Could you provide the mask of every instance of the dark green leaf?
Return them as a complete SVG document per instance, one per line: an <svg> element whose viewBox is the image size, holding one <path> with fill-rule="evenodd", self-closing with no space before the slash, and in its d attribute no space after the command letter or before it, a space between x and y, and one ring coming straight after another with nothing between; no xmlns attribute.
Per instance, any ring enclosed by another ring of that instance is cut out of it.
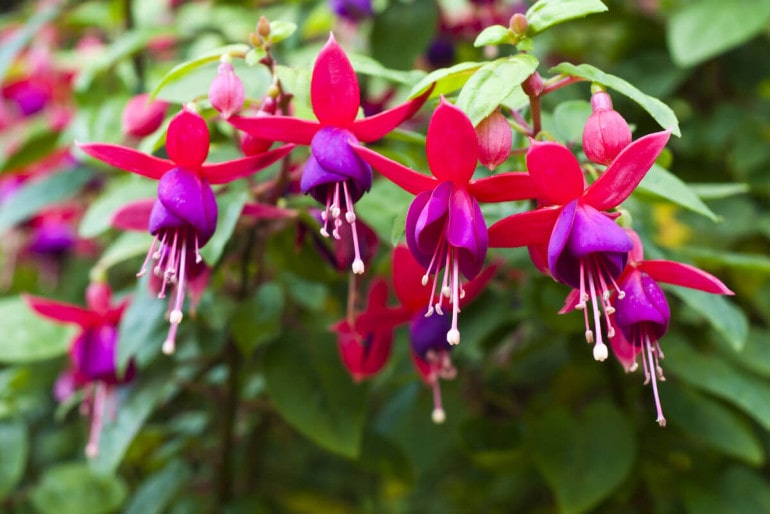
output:
<svg viewBox="0 0 770 514"><path fill-rule="evenodd" d="M13 491L22 477L26 464L29 445L26 424L20 419L0 420L0 448L2 448L2 458L0 458L0 502Z"/></svg>
<svg viewBox="0 0 770 514"><path fill-rule="evenodd" d="M529 444L535 464L553 490L561 513L567 514L584 512L597 505L611 494L623 481L630 471L636 456L635 439L629 423L614 407L606 403L595 403L586 408L582 415L577 419L565 410L555 409L548 412L534 422L529 435Z"/></svg>
<svg viewBox="0 0 770 514"><path fill-rule="evenodd" d="M231 325L232 334L242 354L247 358L256 347L273 339L279 335L281 330L281 318L285 303L285 298L283 290L279 285L273 282L267 282L262 284L253 296L240 304L235 312Z"/></svg>
<svg viewBox="0 0 770 514"><path fill-rule="evenodd" d="M443 94L449 94L463 87L463 86L478 69L482 67L484 63L472 62L464 62L447 68L442 68L435 70L427 75L414 86L410 92L410 99L418 96L427 90L431 85L435 85L430 97L435 98Z"/></svg>
<svg viewBox="0 0 770 514"><path fill-rule="evenodd" d="M537 34L550 27L572 19L581 18L591 14L607 11L607 7L599 0L539 0L532 5L527 11L526 16L528 23L527 35L532 36Z"/></svg>
<svg viewBox="0 0 770 514"><path fill-rule="evenodd" d="M662 167L656 164L654 164L637 188L637 192L653 196L657 198L661 198L699 214L705 216L714 221L718 221L719 217L678 177Z"/></svg>
<svg viewBox="0 0 770 514"><path fill-rule="evenodd" d="M476 38L473 43L475 47L481 47L487 45L512 44L512 34L508 27L505 27L501 25L493 25L485 28Z"/></svg>
<svg viewBox="0 0 770 514"><path fill-rule="evenodd" d="M682 253L701 263L707 267L718 267L723 266L737 270L763 273L770 274L770 259L767 255L739 253L689 246L681 249Z"/></svg>
<svg viewBox="0 0 770 514"><path fill-rule="evenodd" d="M665 129L671 129L674 135L681 136L677 118L672 109L658 99L645 94L625 80L613 75L604 72L588 64L575 65L570 63L562 63L550 69L550 73L560 73L588 80L599 83L624 95L634 101L647 111L659 125Z"/></svg>
<svg viewBox="0 0 770 514"><path fill-rule="evenodd" d="M676 287L671 291L684 302L704 317L736 352L741 351L746 343L749 325L746 315L730 301L723 296L711 294L686 288Z"/></svg>
<svg viewBox="0 0 770 514"><path fill-rule="evenodd" d="M467 114L474 126L479 123L490 114L512 94L516 88L534 72L538 65L538 61L534 56L527 54L518 54L511 57L494 61L483 66L466 82L457 99L457 106Z"/></svg>
<svg viewBox="0 0 770 514"><path fill-rule="evenodd" d="M438 11L436 3L432 0L410 0L389 2L387 8L375 17L370 36L370 40L372 57L388 68L405 70L412 69L415 59L423 53L433 38L438 17Z"/></svg>
<svg viewBox="0 0 770 514"><path fill-rule="evenodd" d="M168 300L158 299L156 295L150 292L148 282L151 269L136 285L131 302L123 314L119 328L118 367L123 370L131 357L137 359L140 367L154 359L158 355L169 326L164 322L166 313Z"/></svg>
<svg viewBox="0 0 770 514"><path fill-rule="evenodd" d="M688 183L689 187L700 199L707 200L719 199L747 193L751 190L749 184L739 183Z"/></svg>
<svg viewBox="0 0 770 514"><path fill-rule="evenodd" d="M110 222L115 212L121 207L135 200L153 198L157 192L157 182L127 174L123 176L111 178L105 189L90 205L81 219L78 229L80 236L86 238L96 237L110 228Z"/></svg>
<svg viewBox="0 0 770 514"><path fill-rule="evenodd" d="M264 357L264 368L267 390L278 412L297 430L324 448L350 458L355 458L360 450L366 404L367 388L362 384L355 384L341 364L333 335L327 332L313 335L296 331L287 333L269 347Z"/></svg>
<svg viewBox="0 0 770 514"><path fill-rule="evenodd" d="M580 143L582 140L582 135L585 124L592 111L590 103L584 100L571 100L560 103L555 109L553 113L554 131L560 136L559 140L564 143Z"/></svg>
<svg viewBox="0 0 770 514"><path fill-rule="evenodd" d="M216 230L212 238L200 252L207 264L214 266L221 256L223 251L233 232L242 212L249 195L245 188L235 188L235 187L216 198L219 208L219 213Z"/></svg>
<svg viewBox="0 0 770 514"><path fill-rule="evenodd" d="M6 329L0 339L0 362L7 363L24 363L48 359L65 354L76 330L70 326L50 322L31 310L21 297L5 297L0 300L0 327L13 327L12 331Z"/></svg>
<svg viewBox="0 0 770 514"><path fill-rule="evenodd" d="M92 172L85 168L76 168L57 172L40 179L27 182L12 196L0 206L0 234L15 225L32 217L44 208L68 199L76 195L93 176Z"/></svg>
<svg viewBox="0 0 770 514"><path fill-rule="evenodd" d="M92 273L97 277L106 272L113 266L132 258L147 254L152 244L153 237L147 233L133 232L123 232L106 247L99 259L94 266ZM138 263L137 265L137 272L139 272Z"/></svg>
<svg viewBox="0 0 770 514"><path fill-rule="evenodd" d="M124 482L117 476L96 474L83 463L67 463L48 468L39 482L32 491L31 497L33 505L42 514L105 514L113 511L119 507L127 496L127 488Z"/></svg>
<svg viewBox="0 0 770 514"><path fill-rule="evenodd" d="M13 152L0 168L0 174L11 171L23 168L30 165L52 153L56 147L61 133L57 131L49 130L44 130L39 132L33 132L23 143L20 147Z"/></svg>
<svg viewBox="0 0 770 514"><path fill-rule="evenodd" d="M190 469L181 461L175 460L170 463L161 470L150 476L144 481L133 495L123 514L159 514L166 512L167 508L182 487L190 479L191 473Z"/></svg>
<svg viewBox="0 0 770 514"><path fill-rule="evenodd" d="M736 0L729 2L718 0L701 0L686 3L668 19L666 30L668 46L673 60L680 66L693 66L746 42L763 31L770 20L770 0Z"/></svg>

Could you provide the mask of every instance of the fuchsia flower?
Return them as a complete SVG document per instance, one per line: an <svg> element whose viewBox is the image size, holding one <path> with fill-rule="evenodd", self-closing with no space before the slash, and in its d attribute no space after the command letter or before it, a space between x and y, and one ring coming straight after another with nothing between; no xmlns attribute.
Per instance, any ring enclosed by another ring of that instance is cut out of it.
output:
<svg viewBox="0 0 770 514"><path fill-rule="evenodd" d="M606 212L616 207L627 198L649 170L668 140L671 131L663 131L645 136L628 145L593 184L587 187L578 160L566 147L558 143L533 141L527 155L527 166L532 179L539 190L538 199L543 206L535 210L510 216L492 225L489 230L490 244L494 247L509 247L526 246L535 247L534 255L542 254L537 248L547 244L547 267L554 279L579 291L577 307L583 309L586 328L586 340L594 345L594 358L601 361L607 358L608 350L602 339L600 303L609 337L614 333L609 317L614 311L609 298L614 289L621 298L624 292L615 283L625 267L632 242L622 228L613 221L613 214ZM594 328L592 330L586 303L590 300L592 304Z"/></svg>
<svg viewBox="0 0 770 514"><path fill-rule="evenodd" d="M510 156L512 144L512 130L506 118L499 110L496 110L476 126L479 148L479 161L485 166L492 170L502 163Z"/></svg>
<svg viewBox="0 0 770 514"><path fill-rule="evenodd" d="M597 91L592 96L591 100L592 112L585 125L582 139L583 143L583 149L588 159L598 164L609 165L612 161L631 141L632 137L629 125L619 113L613 109L611 97L604 91Z"/></svg>
<svg viewBox="0 0 770 514"><path fill-rule="evenodd" d="M114 408L114 386L130 382L135 374L135 364L131 359L124 373L120 374L116 367L118 339L118 324L129 301L124 301L113 307L111 300L111 291L108 285L103 283L91 283L86 292L87 308L32 296L25 296L26 301L32 309L41 315L56 322L76 324L80 327L80 331L70 345L70 369L64 372L57 381L55 389L57 399L64 402L76 389L83 388L87 391L84 405L91 417L91 427L86 453L89 457L93 457L98 453L99 439L105 411Z"/></svg>
<svg viewBox="0 0 770 514"><path fill-rule="evenodd" d="M733 295L733 292L714 276L690 265L664 260L644 260L642 244L637 234L631 230L627 230L628 235L633 242L633 248L630 253L628 264L618 280L618 287L625 293L615 295L612 302L615 309L613 325L616 329L610 340L611 349L627 371L633 371L638 368L637 357L641 352L646 385L651 380L657 412L657 421L661 426L665 426L666 421L663 415L657 387L657 380L665 380L659 361L664 357L660 347L659 341L667 331L670 319L670 312L666 298L657 281L700 290L714 294Z"/></svg>
<svg viewBox="0 0 770 514"><path fill-rule="evenodd" d="M443 315L443 298L448 298L452 305L452 320L446 335L447 341L452 344L460 343L460 334L457 325L460 301L464 293L460 280L460 273L468 280L473 279L482 268L488 247L487 229L478 202L498 202L533 198L537 192L528 174L520 172L510 172L476 180L471 179L476 167L478 152L477 135L469 119L462 111L442 98L429 124L426 144L427 160L433 176L424 175L360 146L355 147L355 152L386 177L407 191L417 195L409 209L406 222L406 238L409 249L425 271L421 279L422 286L427 285L431 274L435 277L427 299L428 317L434 312ZM439 286L439 274L443 270L443 277Z"/></svg>
<svg viewBox="0 0 770 514"><path fill-rule="evenodd" d="M242 109L245 99L245 91L244 86L240 78L236 75L232 64L227 56L219 65L217 74L210 87L208 96L213 107L226 119Z"/></svg>
<svg viewBox="0 0 770 514"><path fill-rule="evenodd" d="M305 166L301 180L301 190L325 206L321 234L338 238L343 215L350 225L354 247L358 253L358 238L353 205L371 187L372 173L369 165L352 152L350 145L360 141L369 142L379 139L417 111L429 96L428 92L395 108L364 119L356 119L360 104L359 85L351 63L332 35L319 54L314 66L311 81L311 104L318 121L303 120L287 116L233 117L227 120L237 128L259 138L309 145L312 153ZM364 272L364 262L358 257L352 264L353 272L359 274Z"/></svg>
<svg viewBox="0 0 770 514"><path fill-rule="evenodd" d="M205 164L209 149L209 134L206 122L199 114L185 108L171 120L167 131L166 150L171 159L164 159L139 152L131 148L112 144L90 143L77 145L88 155L111 165L158 181L158 196L152 208L149 221L149 231L155 238L138 276L144 275L151 259L155 261L153 269L155 275L163 279L159 297L164 299L167 286L176 287L176 299L169 317L171 325L168 336L163 346L164 352L173 353L176 331L183 317L182 310L186 287L192 271L202 260L198 250L211 239L216 227L218 210L211 184L226 183L252 174L282 158L293 149L293 145L286 145L262 154L216 164Z"/></svg>

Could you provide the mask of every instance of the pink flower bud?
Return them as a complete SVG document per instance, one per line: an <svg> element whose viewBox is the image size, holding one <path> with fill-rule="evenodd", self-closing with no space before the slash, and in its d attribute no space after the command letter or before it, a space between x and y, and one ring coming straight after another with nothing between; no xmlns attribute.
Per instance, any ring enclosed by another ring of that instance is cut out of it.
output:
<svg viewBox="0 0 770 514"><path fill-rule="evenodd" d="M521 36L525 35L528 28L528 21L525 15L521 13L515 13L510 19L509 28L513 33Z"/></svg>
<svg viewBox="0 0 770 514"><path fill-rule="evenodd" d="M593 94L591 101L593 112L588 119L585 125L582 139L584 151L589 160L599 164L609 165L612 161L631 141L631 132L627 123L621 115L612 108L612 102L608 93L600 91Z"/></svg>
<svg viewBox="0 0 770 514"><path fill-rule="evenodd" d="M245 92L243 84L234 72L234 68L230 62L221 62L219 66L217 75L211 85L209 92L209 99L213 107L221 114L223 118L228 118L240 110L244 104L245 98Z"/></svg>
<svg viewBox="0 0 770 514"><path fill-rule="evenodd" d="M522 88L527 96L534 97L539 96L542 92L544 88L543 82L542 78L538 72L535 72L527 78L522 84Z"/></svg>
<svg viewBox="0 0 770 514"><path fill-rule="evenodd" d="M122 114L122 125L124 134L136 137L144 137L152 133L159 128L162 123L169 105L167 102L159 100L151 100L149 94L141 94L133 97L126 105Z"/></svg>
<svg viewBox="0 0 770 514"><path fill-rule="evenodd" d="M482 164L492 170L506 160L510 155L512 143L512 132L507 120L498 109L490 115L479 123L475 130L477 135L479 147L479 159Z"/></svg>

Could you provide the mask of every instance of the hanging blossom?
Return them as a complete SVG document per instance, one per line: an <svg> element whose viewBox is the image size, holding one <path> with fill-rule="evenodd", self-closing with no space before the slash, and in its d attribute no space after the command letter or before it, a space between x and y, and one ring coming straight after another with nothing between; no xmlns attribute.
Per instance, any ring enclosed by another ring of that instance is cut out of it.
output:
<svg viewBox="0 0 770 514"><path fill-rule="evenodd" d="M226 183L252 174L282 158L293 149L293 145L286 145L261 154L215 164L204 163L209 151L209 134L206 122L201 116L185 107L169 123L166 140L166 149L169 159L163 159L120 145L97 143L78 144L79 148L92 157L111 165L158 181L158 196L153 205L149 220L149 232L155 237L138 276L143 276L153 261L152 272L162 280L158 298L164 298L168 289L175 288L175 299L169 318L171 326L163 347L164 353L173 354L177 329L183 317L182 310L185 293L191 270L196 268L202 261L199 251L211 238L216 228L218 209L211 186Z"/></svg>
<svg viewBox="0 0 770 514"><path fill-rule="evenodd" d="M646 385L651 382L657 413L657 421L662 427L667 423L662 411L657 384L658 380L665 381L659 360L664 358L659 342L667 331L670 319L670 310L665 296L657 282L661 282L696 289L714 294L733 295L732 291L716 277L693 266L666 260L644 260L642 243L635 231L627 230L633 244L627 266L618 280L618 286L626 294L613 296L614 315L612 324L616 329L610 340L611 349L628 373L638 369L637 358L641 353Z"/></svg>
<svg viewBox="0 0 770 514"><path fill-rule="evenodd" d="M106 413L114 416L116 386L130 382L135 377L135 365L133 359L129 360L127 367L122 373L116 368L118 345L118 326L123 312L128 304L127 300L116 305L112 304L112 291L106 283L91 283L87 289L86 294L87 308L33 296L25 296L25 300L32 309L43 317L58 322L78 325L80 330L71 343L69 349L70 368L61 375L55 385L55 395L59 401L66 401L77 389L83 389L86 395L81 408L91 417L90 435L86 448L86 455L91 458L97 456L101 431Z"/></svg>
<svg viewBox="0 0 770 514"><path fill-rule="evenodd" d="M351 267L354 274L364 273L364 263L360 256L354 204L372 187L372 168L351 150L350 143L369 142L379 139L417 112L429 95L429 91L397 107L367 118L356 119L360 105L360 89L353 67L342 49L331 36L317 57L312 73L310 94L313 111L318 121L303 120L287 116L231 117L227 120L237 128L257 138L309 145L311 152L302 174L300 186L303 193L308 194L324 206L321 232L324 237L340 238L340 227L344 221L350 224L352 240L356 255Z"/></svg>
<svg viewBox="0 0 770 514"><path fill-rule="evenodd" d="M425 286L433 279L427 300L426 316L443 315L444 301L449 300L452 311L451 322L445 337L450 344L458 344L461 338L457 322L463 290L460 275L471 281L482 269L488 246L487 228L478 202L501 202L532 198L538 193L529 175L522 172L508 172L472 181L479 153L476 133L468 117L460 110L442 98L428 126L426 148L428 164L433 176L424 175L360 146L355 147L355 152L391 181L416 196L407 213L406 226L406 239L410 252L425 270L420 282Z"/></svg>
<svg viewBox="0 0 770 514"><path fill-rule="evenodd" d="M594 343L593 354L595 359L602 361L608 357L608 349L602 338L602 317L609 337L613 335L610 317L615 310L610 301L613 290L621 298L624 293L616 282L626 265L633 242L626 233L613 219L618 214L607 212L622 203L633 191L648 171L668 141L670 134L668 130L642 137L626 146L594 183L587 187L578 161L568 148L558 143L533 141L526 157L528 171L537 187L540 207L534 210L509 216L492 225L489 230L490 245L494 247L508 247L529 246L532 254L537 260L545 258L547 262L536 262L539 269L547 269L554 279L577 290L577 302L575 307L583 310L586 342ZM588 301L592 305L593 327L589 318Z"/></svg>

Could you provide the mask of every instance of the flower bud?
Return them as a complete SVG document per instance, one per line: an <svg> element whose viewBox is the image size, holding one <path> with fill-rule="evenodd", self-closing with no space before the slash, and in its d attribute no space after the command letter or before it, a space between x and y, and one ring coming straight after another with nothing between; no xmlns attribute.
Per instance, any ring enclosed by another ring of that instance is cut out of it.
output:
<svg viewBox="0 0 770 514"><path fill-rule="evenodd" d="M110 309L111 305L112 292L108 284L104 282L93 282L86 288L86 301L89 309L96 312L105 313Z"/></svg>
<svg viewBox="0 0 770 514"><path fill-rule="evenodd" d="M589 160L599 164L609 165L612 161L631 141L631 132L628 124L619 113L612 108L612 102L609 94L604 91L594 93L591 100L592 112L585 125L582 138L584 151Z"/></svg>
<svg viewBox="0 0 770 514"><path fill-rule="evenodd" d="M492 170L506 160L510 155L512 143L512 132L507 120L503 114L498 109L479 123L475 130L477 135L479 146L479 159L482 164Z"/></svg>
<svg viewBox="0 0 770 514"><path fill-rule="evenodd" d="M256 29L258 34L263 38L268 38L270 34L271 30L270 23L268 19L264 16L260 16Z"/></svg>
<svg viewBox="0 0 770 514"><path fill-rule="evenodd" d="M544 87L542 78L538 72L535 72L527 78L522 84L522 88L525 93L530 97L534 97L539 96L542 92Z"/></svg>
<svg viewBox="0 0 770 514"><path fill-rule="evenodd" d="M152 133L159 128L162 123L169 105L167 102L159 100L151 100L149 94L141 94L133 97L126 105L122 114L122 126L124 134L136 137L144 137Z"/></svg>
<svg viewBox="0 0 770 514"><path fill-rule="evenodd" d="M209 99L213 107L221 114L223 118L228 118L239 111L243 106L245 99L245 90L243 84L235 73L232 65L228 59L220 63L216 77L212 83L209 92Z"/></svg>
<svg viewBox="0 0 770 514"><path fill-rule="evenodd" d="M515 34L521 36L525 35L528 28L528 23L527 19L525 15L521 13L515 13L511 18L509 24L509 29Z"/></svg>

